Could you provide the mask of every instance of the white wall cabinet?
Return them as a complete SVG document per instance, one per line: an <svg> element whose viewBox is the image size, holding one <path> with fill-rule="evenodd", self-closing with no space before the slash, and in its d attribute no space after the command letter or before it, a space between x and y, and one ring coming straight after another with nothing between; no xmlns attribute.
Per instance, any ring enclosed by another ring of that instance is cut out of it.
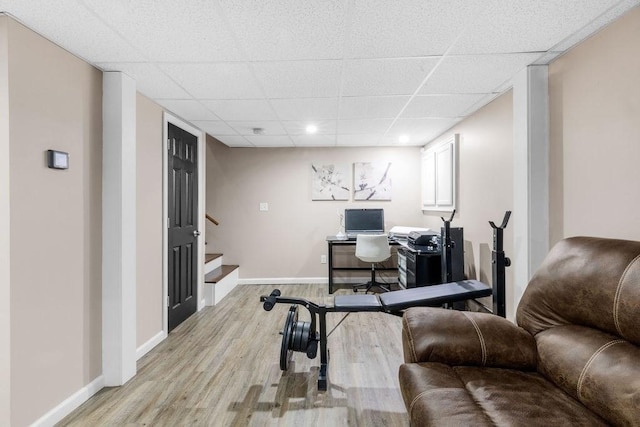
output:
<svg viewBox="0 0 640 427"><path fill-rule="evenodd" d="M457 149L459 134L454 134L451 138L441 143L425 148L422 154L422 210L433 211L453 211L456 207L456 181Z"/></svg>

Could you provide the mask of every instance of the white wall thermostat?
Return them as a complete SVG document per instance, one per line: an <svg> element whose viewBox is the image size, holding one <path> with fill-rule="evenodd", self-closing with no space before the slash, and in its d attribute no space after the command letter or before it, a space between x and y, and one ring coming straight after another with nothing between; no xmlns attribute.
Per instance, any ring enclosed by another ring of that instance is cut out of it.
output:
<svg viewBox="0 0 640 427"><path fill-rule="evenodd" d="M65 152L53 150L47 150L48 168L59 169L68 169L69 165L69 153Z"/></svg>

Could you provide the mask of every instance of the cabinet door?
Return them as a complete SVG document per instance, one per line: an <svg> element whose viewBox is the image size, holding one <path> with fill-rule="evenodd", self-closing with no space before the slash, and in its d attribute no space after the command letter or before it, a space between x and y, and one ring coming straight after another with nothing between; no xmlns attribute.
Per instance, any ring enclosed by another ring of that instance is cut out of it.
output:
<svg viewBox="0 0 640 427"><path fill-rule="evenodd" d="M425 149L422 155L422 210L451 211L455 209L456 195L456 183L457 145L459 134L454 134L451 138L442 143L431 146Z"/></svg>

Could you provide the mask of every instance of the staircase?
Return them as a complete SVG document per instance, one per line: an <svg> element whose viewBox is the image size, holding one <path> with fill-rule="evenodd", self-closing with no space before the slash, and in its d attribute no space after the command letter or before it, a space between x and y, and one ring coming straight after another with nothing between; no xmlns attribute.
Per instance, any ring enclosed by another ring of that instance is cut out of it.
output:
<svg viewBox="0 0 640 427"><path fill-rule="evenodd" d="M205 276L204 292L205 306L213 306L219 303L238 283L239 265L222 265L222 254L205 254L205 266L204 270Z"/></svg>

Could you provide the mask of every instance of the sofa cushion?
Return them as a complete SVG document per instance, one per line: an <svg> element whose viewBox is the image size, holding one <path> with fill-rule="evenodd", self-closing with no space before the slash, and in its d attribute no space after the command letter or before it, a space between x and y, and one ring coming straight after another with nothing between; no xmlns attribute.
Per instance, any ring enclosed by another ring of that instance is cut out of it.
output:
<svg viewBox="0 0 640 427"><path fill-rule="evenodd" d="M538 350L538 371L560 387L567 393L608 421L615 425L633 425L640 422L640 348L616 336L591 328L575 325L568 325L548 329L537 334L536 339Z"/></svg>
<svg viewBox="0 0 640 427"><path fill-rule="evenodd" d="M401 365L399 374L403 397L413 426L492 426L496 425L561 426L571 425L592 426L607 425L603 420L537 373L498 368L468 367L453 367L439 363L410 363Z"/></svg>
<svg viewBox="0 0 640 427"><path fill-rule="evenodd" d="M486 313L464 312L437 308L415 307L407 310L403 317L402 336L405 362L440 362L452 365L464 365L485 366L531 370L536 370L536 352L535 341L529 333L503 318Z"/></svg>

